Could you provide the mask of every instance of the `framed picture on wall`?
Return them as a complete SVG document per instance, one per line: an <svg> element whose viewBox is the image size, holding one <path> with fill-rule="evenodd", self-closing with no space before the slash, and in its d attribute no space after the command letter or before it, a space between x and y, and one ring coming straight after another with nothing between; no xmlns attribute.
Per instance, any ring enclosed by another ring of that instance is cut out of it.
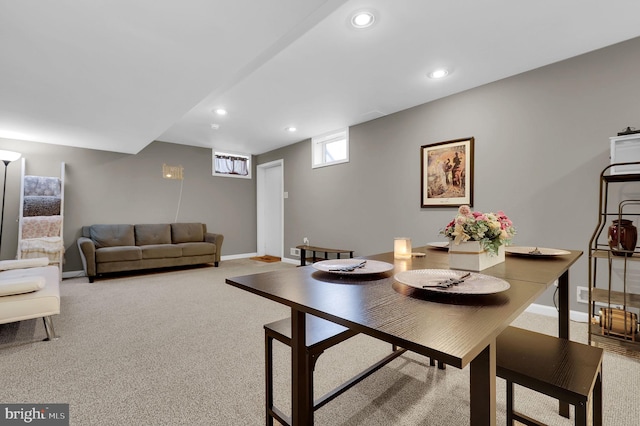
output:
<svg viewBox="0 0 640 426"><path fill-rule="evenodd" d="M465 205L473 206L473 169L474 137L464 138L421 146L421 207L445 207Z"/></svg>

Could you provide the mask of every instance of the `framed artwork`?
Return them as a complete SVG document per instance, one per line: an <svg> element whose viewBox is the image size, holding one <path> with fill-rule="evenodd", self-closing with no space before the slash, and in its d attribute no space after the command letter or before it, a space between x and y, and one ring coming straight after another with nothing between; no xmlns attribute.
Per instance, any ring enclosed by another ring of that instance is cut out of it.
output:
<svg viewBox="0 0 640 426"><path fill-rule="evenodd" d="M465 205L473 206L473 169L474 137L452 140L421 146L421 207L445 207Z"/></svg>

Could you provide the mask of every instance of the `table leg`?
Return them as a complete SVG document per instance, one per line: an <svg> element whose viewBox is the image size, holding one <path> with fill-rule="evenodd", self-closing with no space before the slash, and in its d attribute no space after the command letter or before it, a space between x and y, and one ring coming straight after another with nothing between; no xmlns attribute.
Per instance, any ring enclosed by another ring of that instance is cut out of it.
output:
<svg viewBox="0 0 640 426"><path fill-rule="evenodd" d="M301 263L301 266L306 266L306 250L303 248L300 249L300 253L301 259L300 258Z"/></svg>
<svg viewBox="0 0 640 426"><path fill-rule="evenodd" d="M311 372L311 366L306 355L306 320L305 313L292 308L291 311L291 339L292 361L292 416L291 420L292 426L313 426L313 405L310 376Z"/></svg>
<svg viewBox="0 0 640 426"><path fill-rule="evenodd" d="M470 362L470 424L473 426L496 426L496 346L495 340Z"/></svg>
<svg viewBox="0 0 640 426"><path fill-rule="evenodd" d="M559 322L558 335L560 338L569 339L569 307L570 303L569 298L569 272L568 270L560 276L558 280L558 294L559 316Z"/></svg>
<svg viewBox="0 0 640 426"><path fill-rule="evenodd" d="M569 313L570 309L569 292L569 271L567 270L558 278L558 316L559 314L558 323L558 337L569 340ZM559 414L568 419L570 416L569 404L567 402L559 401Z"/></svg>

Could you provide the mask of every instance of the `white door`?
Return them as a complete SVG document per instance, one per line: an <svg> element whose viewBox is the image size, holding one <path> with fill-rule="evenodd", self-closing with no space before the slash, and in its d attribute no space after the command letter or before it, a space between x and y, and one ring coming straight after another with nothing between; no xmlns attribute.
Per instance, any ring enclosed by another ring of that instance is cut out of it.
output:
<svg viewBox="0 0 640 426"><path fill-rule="evenodd" d="M257 240L258 245L257 252L258 256L267 255L279 257L283 257L283 160L279 160L257 166L257 229L258 233Z"/></svg>

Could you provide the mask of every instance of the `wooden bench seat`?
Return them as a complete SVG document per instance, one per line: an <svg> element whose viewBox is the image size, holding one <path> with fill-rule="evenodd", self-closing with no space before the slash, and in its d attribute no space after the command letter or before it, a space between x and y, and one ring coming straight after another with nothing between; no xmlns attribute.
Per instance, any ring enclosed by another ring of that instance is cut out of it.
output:
<svg viewBox="0 0 640 426"><path fill-rule="evenodd" d="M496 352L496 375L507 381L507 425L513 425L515 420L527 425L541 425L543 424L514 410L513 397L513 387L514 383L553 397L575 406L575 425L588 425L589 409L591 405L592 425L602 426L602 369L603 349L510 326L497 337Z"/></svg>
<svg viewBox="0 0 640 426"><path fill-rule="evenodd" d="M324 248L324 247L311 246L304 244L306 245L298 245L296 248L300 250L300 266L305 266L307 261L314 263L318 261L325 260L329 260L329 253L336 254L338 260L339 258L340 260L341 254L348 254L349 258L353 258L354 251L349 249ZM321 253L324 252L324 258L317 256L316 257L316 253ZM312 256L309 258L306 257L307 252L313 252Z"/></svg>
<svg viewBox="0 0 640 426"><path fill-rule="evenodd" d="M313 372L317 359L325 350L358 334L354 331L335 323L307 314L306 319L306 349L308 360L311 370L308 378L311 389L313 389ZM266 425L272 426L274 418L284 425L291 425L290 418L273 405L273 338L286 345L291 346L291 318L286 318L275 322L264 325L265 333L266 403ZM394 346L390 354L341 385L313 402L315 411L394 359L406 351L405 349L400 349Z"/></svg>

